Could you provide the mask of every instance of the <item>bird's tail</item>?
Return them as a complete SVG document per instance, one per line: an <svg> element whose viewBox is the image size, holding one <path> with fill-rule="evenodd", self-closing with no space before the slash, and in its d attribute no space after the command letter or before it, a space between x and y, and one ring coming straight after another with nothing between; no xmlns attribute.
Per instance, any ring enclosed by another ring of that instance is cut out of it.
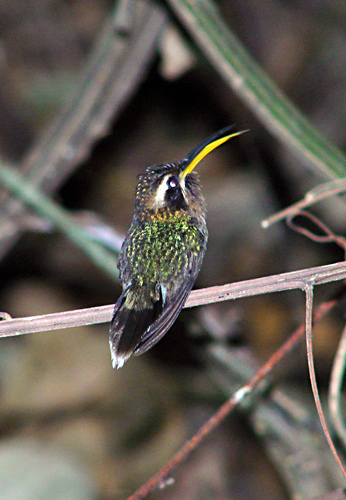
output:
<svg viewBox="0 0 346 500"><path fill-rule="evenodd" d="M143 335L161 312L161 308L159 302L155 302L149 298L137 298L138 290L135 295L131 288L124 291L115 306L110 328L110 335L109 339L113 368L121 368L125 362L133 353L140 342Z"/></svg>

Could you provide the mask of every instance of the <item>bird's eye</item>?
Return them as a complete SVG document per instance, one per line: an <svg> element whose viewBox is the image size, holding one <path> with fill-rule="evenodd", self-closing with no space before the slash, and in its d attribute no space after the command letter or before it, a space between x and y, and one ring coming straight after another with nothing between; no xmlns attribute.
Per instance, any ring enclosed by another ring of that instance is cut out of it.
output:
<svg viewBox="0 0 346 500"><path fill-rule="evenodd" d="M167 181L167 186L170 188L177 188L179 186L179 182L177 178L178 177L171 176L173 177L169 177Z"/></svg>

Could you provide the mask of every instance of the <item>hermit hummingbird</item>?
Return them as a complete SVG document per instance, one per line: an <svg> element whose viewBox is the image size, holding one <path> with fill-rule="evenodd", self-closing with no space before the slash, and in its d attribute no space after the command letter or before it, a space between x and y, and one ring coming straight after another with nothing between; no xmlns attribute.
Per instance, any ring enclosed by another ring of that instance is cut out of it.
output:
<svg viewBox="0 0 346 500"><path fill-rule="evenodd" d="M123 291L115 306L110 328L110 345L113 368L121 368L132 354L137 355L144 353L164 336L178 316L188 296L199 273L206 249L208 237L205 202L200 187L198 175L193 170L200 161L213 150L233 137L242 134L245 130L233 132L234 126L229 126L211 135L195 148L181 161L167 164L156 164L149 167L139 177L135 195L134 214L131 226L123 243L119 257L118 264Z"/></svg>

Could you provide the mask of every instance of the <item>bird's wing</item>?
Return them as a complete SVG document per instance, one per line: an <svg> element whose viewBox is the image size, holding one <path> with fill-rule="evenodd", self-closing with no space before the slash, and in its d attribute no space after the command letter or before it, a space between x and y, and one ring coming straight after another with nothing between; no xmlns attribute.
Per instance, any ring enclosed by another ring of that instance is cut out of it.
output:
<svg viewBox="0 0 346 500"><path fill-rule="evenodd" d="M175 321L181 310L191 290L193 283L185 283L179 290L177 294L169 301L165 304L160 315L148 329L143 334L134 352L134 355L139 355L147 351L163 337Z"/></svg>
<svg viewBox="0 0 346 500"><path fill-rule="evenodd" d="M176 319L182 309L187 298L199 273L202 262L202 259L192 254L190 257L190 261L189 266L190 270L186 277L183 284L175 295L162 304L162 311L153 323L143 334L134 352L134 355L139 355L147 351L161 339L165 335ZM161 293L161 298L165 297L165 293Z"/></svg>

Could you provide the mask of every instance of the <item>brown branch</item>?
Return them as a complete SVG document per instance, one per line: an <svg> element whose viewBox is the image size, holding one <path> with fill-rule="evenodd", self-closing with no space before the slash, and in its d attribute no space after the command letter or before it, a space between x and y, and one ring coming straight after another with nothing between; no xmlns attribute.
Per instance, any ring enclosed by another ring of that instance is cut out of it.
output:
<svg viewBox="0 0 346 500"><path fill-rule="evenodd" d="M346 253L346 238L340 235L335 234L330 228L315 215L305 210L298 210L297 212L287 217L286 221L289 227L295 231L307 237L313 241L320 243L334 243L340 246ZM310 221L320 230L322 234L320 235L306 228L301 225L295 223L293 219L298 216L305 217Z"/></svg>
<svg viewBox="0 0 346 500"><path fill-rule="evenodd" d="M291 336L269 359L256 373L247 384L239 390L219 408L219 409L199 430L191 439L187 441L171 460L156 474L153 476L132 495L127 500L140 500L146 498L149 493L160 487L164 486L172 473L200 444L206 436L222 423L224 420L245 397L252 392L257 385L269 374L298 343L304 335L305 331L305 326L303 323ZM325 315L336 305L337 301L330 301L322 304L316 309L313 320L317 321Z"/></svg>
<svg viewBox="0 0 346 500"><path fill-rule="evenodd" d="M316 407L322 427L325 436L329 446L344 476L346 477L346 472L340 457L335 447L326 422L319 394L314 365L313 348L313 337L312 333L313 313L313 285L308 285L305 290L306 296L306 319L305 324L306 338L307 354L309 373L312 390Z"/></svg>
<svg viewBox="0 0 346 500"><path fill-rule="evenodd" d="M328 399L329 413L331 422L339 438L342 442L346 450L346 428L343 413L343 408L341 402L343 381L344 381L346 357L346 325L343 330L336 354L334 357L332 370L330 380Z"/></svg>
<svg viewBox="0 0 346 500"><path fill-rule="evenodd" d="M263 228L267 228L271 225L281 220L294 215L301 210L310 206L328 197L342 193L346 190L346 178L342 178L321 184L306 193L303 199L263 220L261 224Z"/></svg>
<svg viewBox="0 0 346 500"><path fill-rule="evenodd" d="M334 281L346 279L346 262L333 264L265 277L197 290L191 292L184 307L194 307L229 300L288 290L297 289L305 290L307 284L317 285ZM102 306L29 317L16 319L10 319L0 322L0 337L6 337L32 333L109 322L114 305Z"/></svg>

